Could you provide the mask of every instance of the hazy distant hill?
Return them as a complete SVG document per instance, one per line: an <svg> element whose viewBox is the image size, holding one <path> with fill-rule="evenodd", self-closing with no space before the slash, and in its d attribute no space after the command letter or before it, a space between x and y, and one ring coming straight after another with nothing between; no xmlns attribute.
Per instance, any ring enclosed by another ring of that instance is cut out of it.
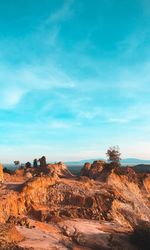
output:
<svg viewBox="0 0 150 250"><path fill-rule="evenodd" d="M134 158L125 158L127 159L123 159L122 158L121 163L126 164L132 163L133 164L150 164L150 160L145 160Z"/></svg>
<svg viewBox="0 0 150 250"><path fill-rule="evenodd" d="M138 172L145 173L149 173L150 171L150 165L146 164L139 164L135 166L134 165L134 169Z"/></svg>
<svg viewBox="0 0 150 250"><path fill-rule="evenodd" d="M146 164L150 164L150 160L146 160L134 158L126 158L121 160L121 164L126 165L131 165ZM106 160L103 158L99 158L95 159L88 159L79 161L65 162L67 165L82 165L86 162L92 163L93 161L98 160Z"/></svg>

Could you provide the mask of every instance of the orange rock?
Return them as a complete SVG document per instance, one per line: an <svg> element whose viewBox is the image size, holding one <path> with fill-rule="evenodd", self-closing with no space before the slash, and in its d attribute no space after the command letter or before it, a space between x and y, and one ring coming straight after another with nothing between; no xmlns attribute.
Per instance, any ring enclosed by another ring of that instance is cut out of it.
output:
<svg viewBox="0 0 150 250"><path fill-rule="evenodd" d="M144 179L143 183L146 190L149 194L150 196L150 175L146 175L148 176Z"/></svg>
<svg viewBox="0 0 150 250"><path fill-rule="evenodd" d="M0 182L3 182L4 180L3 171L3 167L1 163L0 166Z"/></svg>
<svg viewBox="0 0 150 250"><path fill-rule="evenodd" d="M59 162L55 164L49 164L48 167L50 176L51 175L57 177L66 177L68 178L73 176L70 171L69 171L67 167L64 163L60 162Z"/></svg>
<svg viewBox="0 0 150 250"><path fill-rule="evenodd" d="M14 225L10 224L0 224L0 243L5 242L9 243L14 242L18 242L22 240L23 240L23 236L18 232Z"/></svg>

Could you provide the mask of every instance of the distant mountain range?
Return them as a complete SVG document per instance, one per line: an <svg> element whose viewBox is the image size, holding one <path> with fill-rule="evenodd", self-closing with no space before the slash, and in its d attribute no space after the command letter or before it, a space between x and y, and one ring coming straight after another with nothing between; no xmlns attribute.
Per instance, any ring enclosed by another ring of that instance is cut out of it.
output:
<svg viewBox="0 0 150 250"><path fill-rule="evenodd" d="M124 158L126 159L122 159L121 162L122 165L131 165L146 164L150 164L150 160L146 160L135 158ZM107 160L103 158L98 158L100 159L89 159L78 161L71 161L65 162L65 164L70 165L82 165L87 162L92 163L94 162L92 161L99 160Z"/></svg>

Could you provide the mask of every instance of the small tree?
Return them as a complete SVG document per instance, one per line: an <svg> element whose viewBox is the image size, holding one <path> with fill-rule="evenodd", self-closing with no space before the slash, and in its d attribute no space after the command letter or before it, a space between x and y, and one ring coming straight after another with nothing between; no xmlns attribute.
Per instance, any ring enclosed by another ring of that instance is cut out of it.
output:
<svg viewBox="0 0 150 250"><path fill-rule="evenodd" d="M20 161L16 160L14 162L15 165L19 165L20 163Z"/></svg>
<svg viewBox="0 0 150 250"><path fill-rule="evenodd" d="M120 159L121 152L120 154L119 147L117 146L112 146L114 147L110 147L107 151L106 154L108 158L108 162L109 161L116 167L120 166L120 162L121 158Z"/></svg>

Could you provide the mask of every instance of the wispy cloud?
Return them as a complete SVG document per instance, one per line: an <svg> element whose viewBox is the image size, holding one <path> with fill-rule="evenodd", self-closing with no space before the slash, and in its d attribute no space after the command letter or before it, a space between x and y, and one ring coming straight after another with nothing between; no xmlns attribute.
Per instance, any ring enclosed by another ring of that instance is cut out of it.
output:
<svg viewBox="0 0 150 250"><path fill-rule="evenodd" d="M15 67L16 68L7 65L3 66L0 67L1 69L0 81L1 83L1 88L0 92L1 96L1 100L0 107L3 108L12 108L19 103L22 97L28 92L36 90L49 90L61 88L73 88L76 86L72 78L63 71L56 66L49 64L41 66L37 65L31 65L20 67L21 66Z"/></svg>
<svg viewBox="0 0 150 250"><path fill-rule="evenodd" d="M72 8L71 8L74 2L74 0L66 0L62 6L62 7L55 11L47 20L48 24L50 22L59 22L65 20L72 15L73 11Z"/></svg>
<svg viewBox="0 0 150 250"><path fill-rule="evenodd" d="M117 46L121 57L124 58L130 58L134 56L138 51L138 50L141 46L146 41L149 34L149 30L146 26L144 29L140 30L138 30L132 33L123 40L118 43ZM142 47L143 49L143 46Z"/></svg>
<svg viewBox="0 0 150 250"><path fill-rule="evenodd" d="M13 108L19 103L26 92L22 89L18 87L19 88L13 87L15 88L11 87L8 89L3 89L0 94L1 94L1 101L0 108L5 109L11 109Z"/></svg>

